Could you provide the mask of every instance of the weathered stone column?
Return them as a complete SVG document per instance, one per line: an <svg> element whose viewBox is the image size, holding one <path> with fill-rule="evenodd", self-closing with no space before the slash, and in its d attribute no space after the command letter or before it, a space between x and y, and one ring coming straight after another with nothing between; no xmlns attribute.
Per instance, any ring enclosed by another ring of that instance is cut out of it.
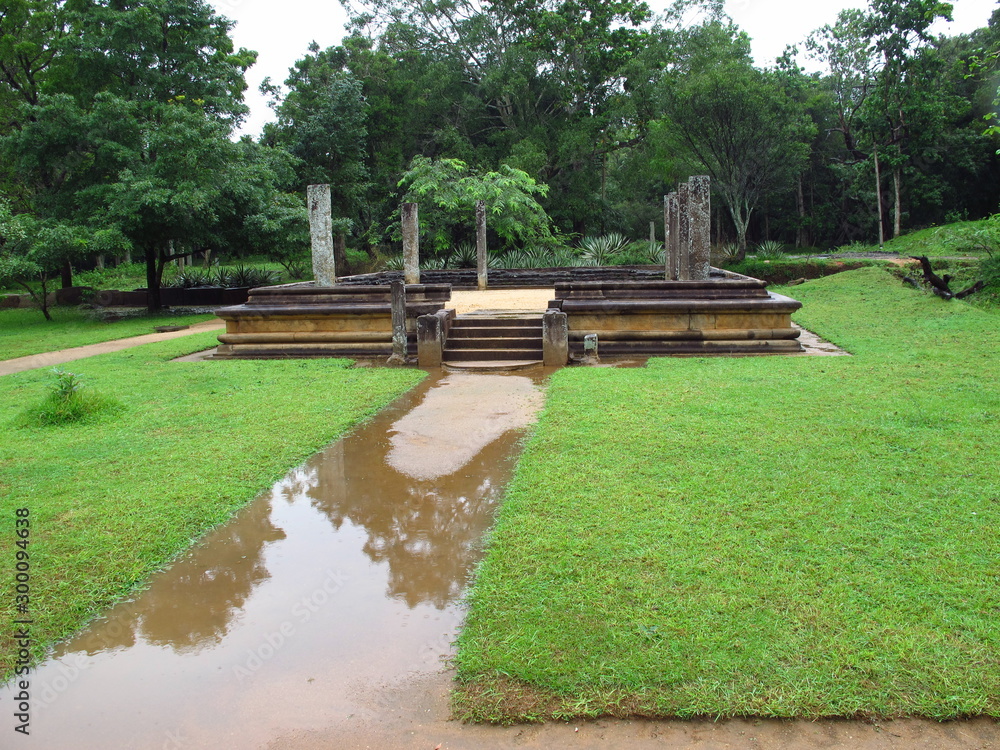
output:
<svg viewBox="0 0 1000 750"><path fill-rule="evenodd" d="M690 225L690 277L695 280L708 280L710 272L711 248L710 219L711 215L710 202L710 176L701 175L690 177L689 184L688 210Z"/></svg>
<svg viewBox="0 0 1000 750"><path fill-rule="evenodd" d="M420 284L419 251L419 230L418 203L404 203L401 207L402 231L404 263L404 279L407 284Z"/></svg>
<svg viewBox="0 0 1000 750"><path fill-rule="evenodd" d="M675 191L664 197L665 244L666 252L666 280L678 280L679 233L679 216L678 195Z"/></svg>
<svg viewBox="0 0 1000 750"><path fill-rule="evenodd" d="M309 212L313 273L316 285L322 287L328 287L336 285L336 270L332 231L331 189L328 183L318 185L309 185L307 189L307 200Z"/></svg>
<svg viewBox="0 0 1000 750"><path fill-rule="evenodd" d="M543 315L542 321L543 333L543 365L547 367L561 367L566 365L569 360L568 327L568 318L565 312L549 308Z"/></svg>
<svg viewBox="0 0 1000 750"><path fill-rule="evenodd" d="M477 286L481 292L487 288L488 280L486 233L486 214L485 201L477 200L475 206L477 241Z"/></svg>
<svg viewBox="0 0 1000 750"><path fill-rule="evenodd" d="M689 203L689 183L681 183L678 187L678 238L677 242L678 250L678 280L690 280L690 226Z"/></svg>
<svg viewBox="0 0 1000 750"><path fill-rule="evenodd" d="M392 281L391 286L391 310L392 332L392 353L387 364L396 365L405 364L407 352L406 317L406 296L404 283L400 281Z"/></svg>
<svg viewBox="0 0 1000 750"><path fill-rule="evenodd" d="M416 329L418 357L418 366L423 368L440 367L443 363L443 352L449 318L449 311L442 310L434 314L421 315L417 319Z"/></svg>

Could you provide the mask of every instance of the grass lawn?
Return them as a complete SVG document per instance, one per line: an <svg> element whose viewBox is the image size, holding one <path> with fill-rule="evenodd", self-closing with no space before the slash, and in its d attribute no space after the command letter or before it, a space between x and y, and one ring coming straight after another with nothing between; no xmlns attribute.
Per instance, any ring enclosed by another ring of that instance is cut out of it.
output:
<svg viewBox="0 0 1000 750"><path fill-rule="evenodd" d="M26 407L43 401L53 377L47 369L0 377L0 422L5 436L0 446L0 505L5 533L0 536L0 559L7 561L7 583L0 607L2 622L15 620L13 589L15 509L30 509L31 612L37 657L51 643L68 635L144 583L153 572L308 456L418 382L424 374L414 369L351 368L345 360L169 362L171 358L212 346L216 334L205 333L78 361L66 367L83 378L87 388L122 402L124 409L92 423L41 428L17 427L19 415ZM9 675L15 652L12 627L0 633L0 678Z"/></svg>
<svg viewBox="0 0 1000 750"><path fill-rule="evenodd" d="M552 378L543 415L519 465L470 597L470 614L459 640L456 712L469 720L502 722L599 715L816 717L921 715L940 719L976 714L1000 715L1000 325L998 314L912 291L881 269L867 268L805 283L787 291L805 303L797 321L853 352L853 357L657 359L645 369L563 369Z"/></svg>
<svg viewBox="0 0 1000 750"><path fill-rule="evenodd" d="M186 316L170 315L146 316L113 322L103 322L87 318L83 312L74 307L52 307L51 312L54 321L47 321L38 309L0 309L0 360L8 359L112 340L153 333L153 326L164 325L189 324L213 318L212 313Z"/></svg>

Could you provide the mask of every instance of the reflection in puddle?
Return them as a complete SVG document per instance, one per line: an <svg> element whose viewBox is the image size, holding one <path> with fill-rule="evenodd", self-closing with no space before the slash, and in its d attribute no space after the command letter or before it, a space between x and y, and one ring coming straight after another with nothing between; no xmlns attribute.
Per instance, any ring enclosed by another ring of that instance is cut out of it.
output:
<svg viewBox="0 0 1000 750"><path fill-rule="evenodd" d="M35 712L28 747L256 747L290 729L327 728L344 721L379 721L380 689L411 674L437 671L461 618L460 597L480 556L480 539L489 525L514 463L520 438L541 402L540 390L528 377L464 375L434 376L356 432L299 466L153 581L150 589L63 645L32 676ZM0 705L12 697L8 686L0 691ZM451 425L435 434L435 424ZM449 467L439 457L451 454Z"/></svg>

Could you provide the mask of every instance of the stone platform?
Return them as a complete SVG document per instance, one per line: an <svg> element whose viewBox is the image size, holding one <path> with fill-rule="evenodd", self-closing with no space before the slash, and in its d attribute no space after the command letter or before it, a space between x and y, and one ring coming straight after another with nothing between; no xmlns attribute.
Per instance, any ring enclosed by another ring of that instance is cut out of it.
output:
<svg viewBox="0 0 1000 750"><path fill-rule="evenodd" d="M392 352L391 287L367 285L323 287L308 282L252 289L246 304L219 309L216 314L226 321L226 332L220 335L217 357L244 358L318 357L344 356L359 357L388 357ZM408 353L416 355L416 320L420 315L432 314L443 309L450 298L451 286L447 284L415 284L405 286Z"/></svg>
<svg viewBox="0 0 1000 750"><path fill-rule="evenodd" d="M801 303L785 296L769 293L762 281L729 273L726 277L700 281L581 282L556 284L554 297L549 306L566 314L570 357L582 356L585 336L597 335L600 358L658 355L691 355L778 354L802 352L798 331L791 323L791 313L800 308Z"/></svg>

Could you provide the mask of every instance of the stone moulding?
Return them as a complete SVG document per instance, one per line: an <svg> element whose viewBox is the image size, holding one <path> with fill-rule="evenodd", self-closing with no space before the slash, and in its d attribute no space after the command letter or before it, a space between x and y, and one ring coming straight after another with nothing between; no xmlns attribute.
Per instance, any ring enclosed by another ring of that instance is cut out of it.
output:
<svg viewBox="0 0 1000 750"><path fill-rule="evenodd" d="M220 344L215 356L233 358L325 357L336 356L376 357L389 356L392 352L391 290L389 286L347 286L319 287L310 282L252 289L246 304L220 309L216 314L226 322L226 332L218 336ZM451 297L451 286L446 284L415 284L406 286L406 306L408 353L416 354L416 321L419 316L442 310Z"/></svg>
<svg viewBox="0 0 1000 750"><path fill-rule="evenodd" d="M802 351L798 330L792 326L790 314L802 306L798 301L766 291L765 282L729 273L726 278L704 281L583 282L557 284L550 307L567 313L570 355L582 358L584 338L589 335L597 335L602 358L657 355L782 354Z"/></svg>

